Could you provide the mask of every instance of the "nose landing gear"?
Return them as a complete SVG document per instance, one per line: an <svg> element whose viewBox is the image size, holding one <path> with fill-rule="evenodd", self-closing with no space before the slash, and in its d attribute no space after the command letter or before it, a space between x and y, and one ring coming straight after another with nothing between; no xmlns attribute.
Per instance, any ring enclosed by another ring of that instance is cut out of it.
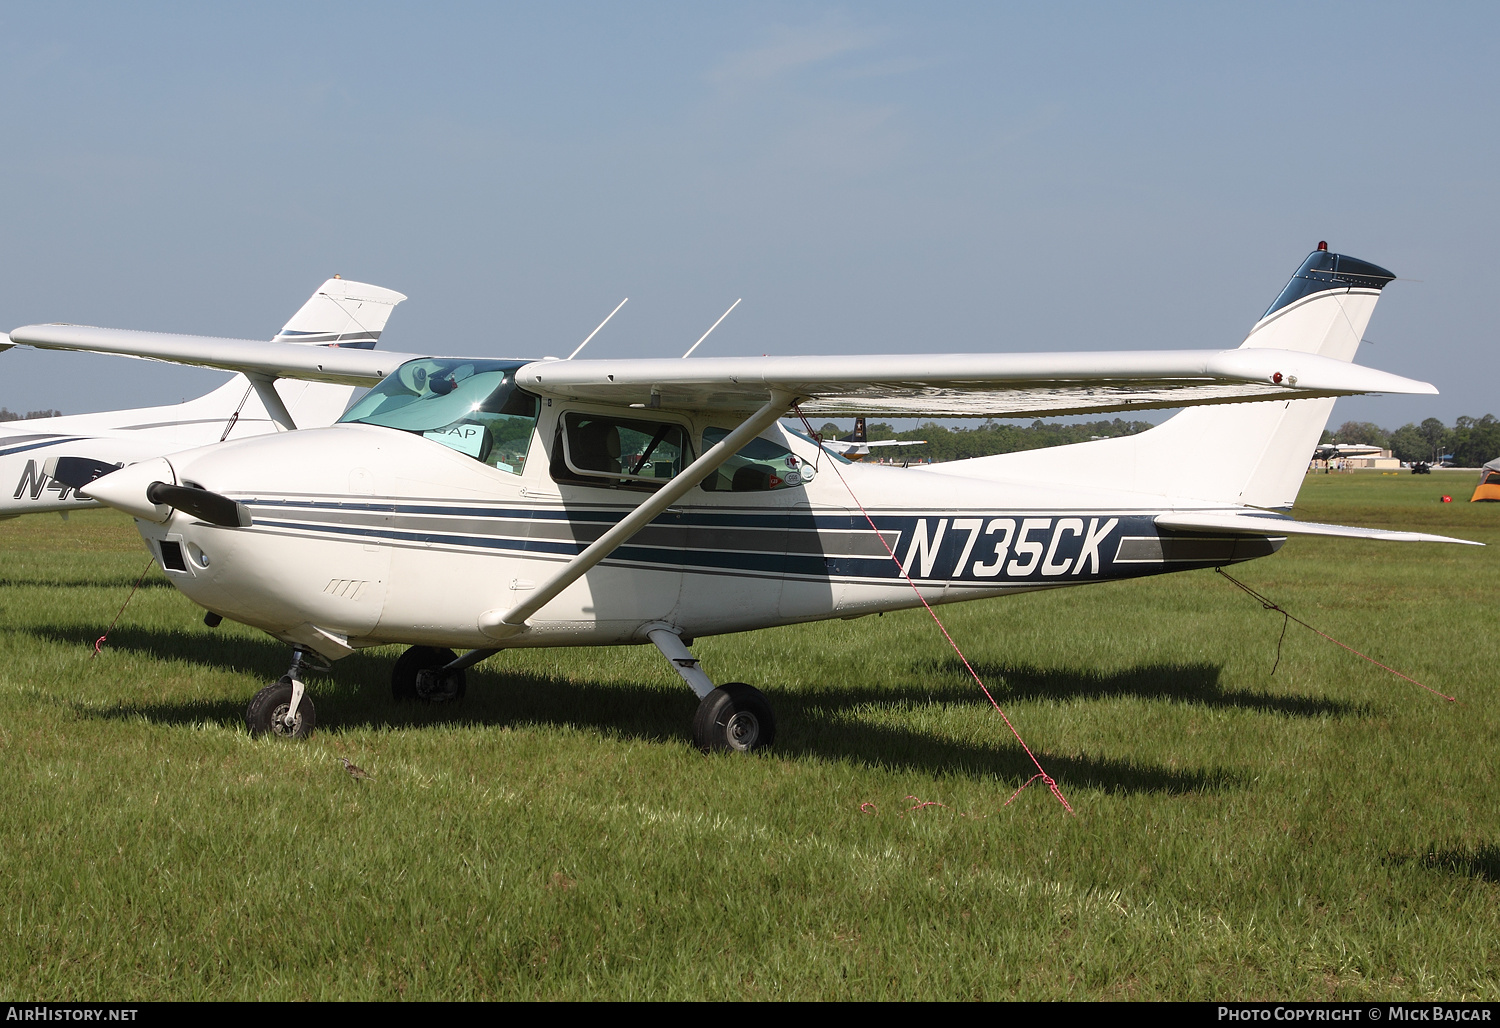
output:
<svg viewBox="0 0 1500 1028"><path fill-rule="evenodd" d="M315 726L315 709L310 697L306 696L301 674L304 667L312 666L309 651L299 647L294 650L292 663L287 673L278 682L259 691L247 706L246 723L249 733L255 737L269 734L281 738L304 740L311 735Z"/></svg>

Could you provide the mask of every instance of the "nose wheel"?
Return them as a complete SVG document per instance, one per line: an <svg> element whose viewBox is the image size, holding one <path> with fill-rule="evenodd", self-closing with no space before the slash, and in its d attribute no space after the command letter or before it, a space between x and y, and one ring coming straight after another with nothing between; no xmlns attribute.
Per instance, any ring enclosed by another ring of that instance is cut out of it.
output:
<svg viewBox="0 0 1500 1028"><path fill-rule="evenodd" d="M293 706L294 682L290 676L284 676L278 682L259 691L248 705L246 716L247 729L253 737L268 735L280 738L301 740L311 736L315 726L314 706L309 696L301 695L289 723L287 717Z"/></svg>
<svg viewBox="0 0 1500 1028"><path fill-rule="evenodd" d="M246 719L247 730L254 737L269 735L281 738L302 740L310 736L315 728L314 706L310 697L306 695L302 674L305 669L328 670L327 664L310 651L302 647L295 647L289 671L278 682L259 691L247 706Z"/></svg>

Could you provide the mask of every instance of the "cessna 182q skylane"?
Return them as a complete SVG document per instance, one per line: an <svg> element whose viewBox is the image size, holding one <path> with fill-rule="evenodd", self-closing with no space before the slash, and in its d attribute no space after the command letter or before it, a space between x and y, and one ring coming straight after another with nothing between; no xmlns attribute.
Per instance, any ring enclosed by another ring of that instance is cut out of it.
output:
<svg viewBox="0 0 1500 1028"><path fill-rule="evenodd" d="M48 476L44 469L49 458L64 455L120 466L193 447L280 431L290 426L325 427L335 422L348 406L355 386L291 381L272 384L271 378L237 375L213 391L182 404L65 416L0 425L0 520L27 513L62 512L100 506L98 501L76 494L71 486ZM275 342L331 347L374 348L395 306L407 298L398 292L337 277L325 281L274 338Z"/></svg>
<svg viewBox="0 0 1500 1028"><path fill-rule="evenodd" d="M701 700L692 731L699 747L750 750L772 741L775 721L764 695L744 683L716 687L688 650L693 637L908 608L919 602L906 575L932 604L1235 563L1275 552L1291 533L1444 542L1443 537L1296 522L1272 509L1290 507L1336 396L1370 392L1435 393L1433 386L1350 364L1389 271L1320 249L1309 256L1237 350L545 361L404 355L46 325L11 332L14 343L145 356L274 377L375 386L333 426L197 448L123 468L62 458L53 473L86 495L130 513L172 583L210 614L257 626L294 647L289 673L249 703L249 730L303 737L315 719L300 673L310 655L334 659L375 644L411 644L392 671L397 698L436 701L462 697L466 668L507 647L653 643ZM1037 416L1193 406L1152 430L1132 436L903 470L841 462L809 438L777 424L786 416ZM1181 460L1209 444L1212 464Z"/></svg>

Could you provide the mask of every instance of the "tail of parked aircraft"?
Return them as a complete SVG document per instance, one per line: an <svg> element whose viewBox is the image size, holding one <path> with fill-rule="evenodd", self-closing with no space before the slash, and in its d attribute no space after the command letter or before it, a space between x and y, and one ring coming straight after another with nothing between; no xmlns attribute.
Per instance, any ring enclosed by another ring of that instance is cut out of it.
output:
<svg viewBox="0 0 1500 1028"><path fill-rule="evenodd" d="M277 342L370 349L375 347L393 310L406 296L392 290L334 277L323 284L272 340ZM332 424L346 409L355 387L339 385L279 380L276 387L297 426L318 427ZM244 403L253 415L264 419L269 417L252 390ZM235 376L241 391L236 403L252 388L242 376Z"/></svg>
<svg viewBox="0 0 1500 1028"><path fill-rule="evenodd" d="M836 440L841 442L864 443L868 441L867 436L866 419L863 417L856 417L854 429L850 435Z"/></svg>
<svg viewBox="0 0 1500 1028"><path fill-rule="evenodd" d="M22 513L75 509L94 505L43 473L46 458L61 452L111 463L129 463L188 448L278 431L251 383L239 373L223 385L195 399L169 406L117 410L12 423L0 429L0 519ZM400 292L334 277L323 284L272 340L303 345L374 348L395 306L407 298ZM355 386L281 379L274 386L298 427L323 427L337 421L349 404Z"/></svg>
<svg viewBox="0 0 1500 1028"><path fill-rule="evenodd" d="M386 288L337 278L327 279L272 340L294 344L351 347L366 349L375 347L395 306L407 296ZM243 375L236 375L219 388L182 404L149 410L164 416L160 419L147 419L156 430L170 428L169 414L184 427L183 447L277 430L251 384ZM281 379L275 386L298 427L322 427L334 423L347 407L356 387ZM140 424L147 409L79 416L92 422L81 429L130 428ZM222 437L200 439L199 427L216 421L223 429Z"/></svg>
<svg viewBox="0 0 1500 1028"><path fill-rule="evenodd" d="M946 467L963 474L1040 483L1089 484L1170 498L1274 508L1291 507L1335 402L1333 398L1192 407L1138 435L975 459ZM1323 242L1304 262L1242 343L1240 348L1275 348L1349 361L1353 359L1382 288L1396 276L1381 267L1333 252Z"/></svg>

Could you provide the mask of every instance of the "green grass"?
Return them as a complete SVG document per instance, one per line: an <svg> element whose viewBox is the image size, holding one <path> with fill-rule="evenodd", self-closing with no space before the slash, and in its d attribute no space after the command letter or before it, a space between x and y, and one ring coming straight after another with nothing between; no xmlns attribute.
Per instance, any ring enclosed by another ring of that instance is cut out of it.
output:
<svg viewBox="0 0 1500 1028"><path fill-rule="evenodd" d="M1451 533L1493 544L1488 549L1301 539L1235 573L1312 624L1462 701L1451 706L1292 625L1272 676L1281 621L1209 571L942 608L949 626L1079 814L1069 817L1038 782L1005 807L1030 764L921 611L700 641L696 649L713 677L764 686L780 717L778 745L756 758L702 757L687 740L694 699L650 648L508 652L473 671L462 707L415 709L390 704L386 677L395 649L350 657L312 685L321 729L303 746L247 739L241 721L250 695L285 669L286 647L228 622L216 631L153 570L96 660L89 653L146 562L133 526L110 512L0 523L0 992L23 999L314 998L1500 998L1500 786L1496 773L1500 505L1468 505L1468 474L1310 476L1301 496L1300 518ZM377 777L356 784L335 760L342 754Z"/></svg>

